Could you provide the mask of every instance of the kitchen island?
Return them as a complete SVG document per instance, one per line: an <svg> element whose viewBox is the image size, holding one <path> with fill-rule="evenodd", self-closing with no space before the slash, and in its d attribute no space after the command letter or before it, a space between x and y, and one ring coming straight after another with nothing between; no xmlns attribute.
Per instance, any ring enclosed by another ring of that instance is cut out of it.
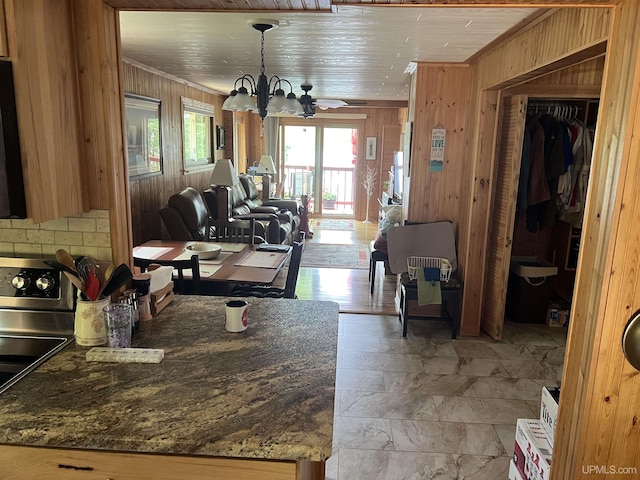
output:
<svg viewBox="0 0 640 480"><path fill-rule="evenodd" d="M71 345L0 396L0 476L3 480L24 479L205 479L324 479L324 461L331 455L338 325L338 304L330 302L277 299L249 299L249 328L240 334L224 331L224 297L179 296L152 321L142 322L131 346L165 350L160 364L137 364L86 362L87 347Z"/></svg>

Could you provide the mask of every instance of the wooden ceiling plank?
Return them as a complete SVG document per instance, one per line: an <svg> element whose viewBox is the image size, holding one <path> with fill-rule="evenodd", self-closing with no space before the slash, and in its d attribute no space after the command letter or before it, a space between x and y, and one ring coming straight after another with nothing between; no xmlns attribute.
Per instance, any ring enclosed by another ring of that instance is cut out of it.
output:
<svg viewBox="0 0 640 480"><path fill-rule="evenodd" d="M184 11L256 11L260 12L279 11L331 11L331 0L286 0L282 1L274 0L245 0L238 2L226 0L105 0L105 4L115 8L123 10Z"/></svg>
<svg viewBox="0 0 640 480"><path fill-rule="evenodd" d="M456 8L481 7L488 8L492 7L499 8L519 8L523 7L544 8L589 7L607 7L616 4L618 0L553 0L549 1L539 0L534 1L524 0L512 0L508 1L494 0L459 0L452 4L449 0L412 0L408 2L400 0L317 0L308 5L304 10L312 9L326 11L330 11L332 6L347 5L360 6L364 5L371 6L403 6L410 7L425 6ZM114 8L129 10L194 10L217 11L229 11L236 10L237 6L231 6L224 0L105 0L106 4ZM263 7L259 0L246 0L247 6L240 10L263 10L271 7ZM289 6L281 10L293 10Z"/></svg>
<svg viewBox="0 0 640 480"><path fill-rule="evenodd" d="M449 0L410 0L410 2L402 0L333 0L333 5L356 5L379 6L391 6L395 7L402 6L411 7L424 6L458 8L479 7L512 8L521 8L525 6L537 8L561 8L572 7L577 8L590 7L610 7L618 2L615 0L553 0L549 1L539 0L532 1L526 0L515 1L485 0L457 0L454 4Z"/></svg>

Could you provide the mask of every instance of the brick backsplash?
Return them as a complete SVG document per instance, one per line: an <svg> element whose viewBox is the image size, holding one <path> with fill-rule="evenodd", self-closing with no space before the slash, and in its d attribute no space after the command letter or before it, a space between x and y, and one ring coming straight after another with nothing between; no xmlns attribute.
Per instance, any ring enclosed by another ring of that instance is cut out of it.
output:
<svg viewBox="0 0 640 480"><path fill-rule="evenodd" d="M25 220L8 219L0 221L0 255L9 256L53 256L58 248L66 249L72 256L91 256L99 260L111 261L112 257L110 227L108 210L93 210L77 215L53 220L39 224L33 224Z"/></svg>

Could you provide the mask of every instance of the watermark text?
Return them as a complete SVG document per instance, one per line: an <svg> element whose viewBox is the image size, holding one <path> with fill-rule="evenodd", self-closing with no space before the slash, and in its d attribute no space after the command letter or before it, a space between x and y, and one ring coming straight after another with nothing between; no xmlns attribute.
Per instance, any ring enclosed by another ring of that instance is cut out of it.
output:
<svg viewBox="0 0 640 480"><path fill-rule="evenodd" d="M625 467L614 465L582 465L582 473L588 475L634 475L638 472L637 467Z"/></svg>

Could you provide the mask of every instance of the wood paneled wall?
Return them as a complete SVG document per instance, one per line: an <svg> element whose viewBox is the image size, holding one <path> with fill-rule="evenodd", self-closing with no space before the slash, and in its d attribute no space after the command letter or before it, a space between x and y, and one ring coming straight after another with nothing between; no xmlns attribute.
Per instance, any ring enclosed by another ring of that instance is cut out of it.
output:
<svg viewBox="0 0 640 480"><path fill-rule="evenodd" d="M497 109L492 99L498 89L526 82L531 79L585 60L590 55L594 57L601 55L602 45L606 43L611 15L608 9L565 9L558 12L532 27L519 33L483 56L471 68L472 82L471 95L467 127L472 157L462 191L465 196L462 209L468 216L466 225L460 225L459 248L464 277L465 291L472 293L464 295L461 334L466 335L479 335L487 245L488 220L490 213L492 182L494 175L495 115L486 115Z"/></svg>
<svg viewBox="0 0 640 480"><path fill-rule="evenodd" d="M407 219L414 222L453 221L456 228L459 222L462 181L464 174L468 170L470 160L466 145L465 121L467 114L469 87L469 69L467 64L437 64L419 63L412 80L416 86L410 109L413 113L412 144L408 171L410 178L411 187L407 200ZM431 141L431 133L434 128L446 128L445 158L442 172L430 171Z"/></svg>
<svg viewBox="0 0 640 480"><path fill-rule="evenodd" d="M130 229L122 227L123 223L130 224L131 218L126 160L124 156L122 101L120 89L121 73L119 51L118 19L115 10L99 0L74 1L73 8L80 98L81 102L83 149L82 169L85 203L91 209L109 209L112 235L112 260L115 264L128 263L131 259L133 242Z"/></svg>
<svg viewBox="0 0 640 480"><path fill-rule="evenodd" d="M531 98L537 97L552 98L595 98L600 96L605 64L605 55L572 66L531 80L523 84L506 89L504 93L512 95L519 94L525 94Z"/></svg>
<svg viewBox="0 0 640 480"><path fill-rule="evenodd" d="M638 243L640 232L640 198L637 187L640 175L640 2L628 1L615 7L607 53L606 68L595 139L588 198L585 215L568 342L561 394L552 472L552 478L578 480L596 478L587 468L591 465L613 465L617 467L638 467L640 459L640 432L637 427L640 416L640 375L625 361L621 348L622 332L627 321L640 307L640 289ZM640 478L640 472L636 471L628 478Z"/></svg>
<svg viewBox="0 0 640 480"><path fill-rule="evenodd" d="M159 99L161 104L162 163L163 169L162 175L130 180L130 190L133 233L133 244L137 245L147 240L163 238L164 227L158 212L165 205L170 196L188 186L192 187L199 191L204 191L210 184L211 169L195 173L184 174L182 146L182 113L181 96L214 105L215 109L214 120L215 124L223 124L224 118L221 108L223 97L170 78L143 69L125 62L123 66L125 92L137 94ZM223 158L228 150L218 150L213 149L215 158ZM232 130L232 125L224 125L228 130Z"/></svg>
<svg viewBox="0 0 640 480"><path fill-rule="evenodd" d="M366 192L362 184L362 176L368 164L377 168L376 184L373 196L370 200L369 209L369 219L374 220L378 218L379 206L377 199L380 195L382 182L388 179L388 167L383 166L383 154L388 157L389 153L400 148L400 142L401 123L406 116L405 108L347 108L343 109L335 109L335 113L342 113L363 114L367 116L364 122L364 131L360 132L355 176L356 180L356 193L354 213L354 218L361 221L366 218ZM377 148L375 161L365 160L366 142L366 137L377 137ZM385 137L385 130L386 126L399 126L400 129L389 129ZM391 135L397 135L394 148L394 141Z"/></svg>
<svg viewBox="0 0 640 480"><path fill-rule="evenodd" d="M381 148L378 161L379 189L374 189L373 196L371 200L374 205L370 205L369 219L376 219L378 215L372 214L372 210L378 211L379 205L375 198L381 198L383 190L383 184L389 177L388 172L394 168L394 152L398 151L402 151L402 139L403 141L402 131L404 126L399 123L394 125L383 125L382 140L379 148ZM405 178L399 178L393 181L403 182Z"/></svg>
<svg viewBox="0 0 640 480"><path fill-rule="evenodd" d="M527 29L521 31L484 55L476 63L480 89L501 88L520 83L580 62L604 53L611 17L610 9L594 8L576 8L574 9L562 9L553 15Z"/></svg>

